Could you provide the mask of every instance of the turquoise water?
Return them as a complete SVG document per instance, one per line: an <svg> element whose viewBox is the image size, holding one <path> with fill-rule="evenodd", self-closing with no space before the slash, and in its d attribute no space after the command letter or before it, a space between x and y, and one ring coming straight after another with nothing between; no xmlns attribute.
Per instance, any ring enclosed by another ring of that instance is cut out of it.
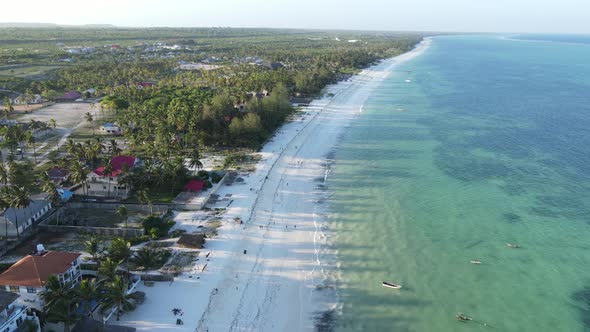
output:
<svg viewBox="0 0 590 332"><path fill-rule="evenodd" d="M590 331L590 45L581 44L507 40L493 36L434 37L432 45L422 56L401 65L369 98L364 111L346 133L335 154L336 161L328 181L333 239L340 263L340 290L343 307L336 331ZM385 289L380 285L385 280L403 284L402 290ZM469 323L460 323L454 318L459 311L477 320ZM521 249L507 248L506 243L518 243ZM470 260L481 260L481 265L470 264Z"/></svg>

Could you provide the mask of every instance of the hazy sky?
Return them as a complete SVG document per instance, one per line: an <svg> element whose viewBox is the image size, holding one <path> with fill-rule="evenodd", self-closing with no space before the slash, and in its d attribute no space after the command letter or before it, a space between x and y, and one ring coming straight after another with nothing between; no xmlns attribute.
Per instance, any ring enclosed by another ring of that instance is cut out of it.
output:
<svg viewBox="0 0 590 332"><path fill-rule="evenodd" d="M590 33L590 1L586 0L357 0L353 1L341 0L102 0L95 1L64 0L3 0L0 9L0 22L36 22L66 24L112 24L120 26L213 26L254 27L395 30L510 32L567 32Z"/></svg>

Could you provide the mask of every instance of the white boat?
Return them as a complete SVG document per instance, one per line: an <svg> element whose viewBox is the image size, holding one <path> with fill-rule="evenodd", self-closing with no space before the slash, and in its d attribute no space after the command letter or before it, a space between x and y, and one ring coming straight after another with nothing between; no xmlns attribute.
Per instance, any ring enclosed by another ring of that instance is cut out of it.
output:
<svg viewBox="0 0 590 332"><path fill-rule="evenodd" d="M471 260L470 262L471 264L475 264L478 265L482 263L481 261L477 260Z"/></svg>
<svg viewBox="0 0 590 332"><path fill-rule="evenodd" d="M509 243L507 243L507 247L512 248L521 248L521 246L517 244Z"/></svg>
<svg viewBox="0 0 590 332"><path fill-rule="evenodd" d="M409 79L406 79L405 81L406 83L410 83L413 82Z"/></svg>
<svg viewBox="0 0 590 332"><path fill-rule="evenodd" d="M392 283L384 281L382 283L383 288L384 287L395 289L401 289L402 287L403 286Z"/></svg>

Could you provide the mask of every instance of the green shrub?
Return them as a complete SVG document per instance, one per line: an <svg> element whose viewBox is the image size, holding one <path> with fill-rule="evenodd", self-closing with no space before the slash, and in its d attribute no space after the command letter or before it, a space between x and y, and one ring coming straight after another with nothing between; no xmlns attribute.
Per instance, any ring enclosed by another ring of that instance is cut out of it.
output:
<svg viewBox="0 0 590 332"><path fill-rule="evenodd" d="M128 239L128 242L133 246L137 245L141 243L147 242L150 238L148 235L144 235L140 236L134 237Z"/></svg>
<svg viewBox="0 0 590 332"><path fill-rule="evenodd" d="M237 165L237 163L246 161L247 160L247 156L245 152L239 151L241 152L230 152L228 156L226 157L224 161L223 168L229 168L229 167Z"/></svg>
<svg viewBox="0 0 590 332"><path fill-rule="evenodd" d="M142 223L144 229L147 234L153 239L164 237L168 234L169 231L175 223L174 221L168 220L155 216L150 216L145 219Z"/></svg>
<svg viewBox="0 0 590 332"><path fill-rule="evenodd" d="M211 182L216 183L218 183L223 177L223 176L215 172L211 173Z"/></svg>
<svg viewBox="0 0 590 332"><path fill-rule="evenodd" d="M205 170L199 170L197 174L199 178L201 178L203 180L207 180L209 177L209 173Z"/></svg>
<svg viewBox="0 0 590 332"><path fill-rule="evenodd" d="M138 251L136 252L131 260L136 268L147 269L155 269L159 268L164 265L171 255L171 253L167 250L155 249L147 247L143 247Z"/></svg>

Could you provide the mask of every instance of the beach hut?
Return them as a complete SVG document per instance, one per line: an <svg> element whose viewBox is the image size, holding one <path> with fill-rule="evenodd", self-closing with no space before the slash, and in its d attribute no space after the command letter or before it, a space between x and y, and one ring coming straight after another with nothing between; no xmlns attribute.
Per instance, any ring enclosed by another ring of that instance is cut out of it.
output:
<svg viewBox="0 0 590 332"><path fill-rule="evenodd" d="M185 234L181 235L181 236L177 242L178 245L182 247L196 249L202 249L205 242L205 237L206 237L204 233L192 233L190 234Z"/></svg>

